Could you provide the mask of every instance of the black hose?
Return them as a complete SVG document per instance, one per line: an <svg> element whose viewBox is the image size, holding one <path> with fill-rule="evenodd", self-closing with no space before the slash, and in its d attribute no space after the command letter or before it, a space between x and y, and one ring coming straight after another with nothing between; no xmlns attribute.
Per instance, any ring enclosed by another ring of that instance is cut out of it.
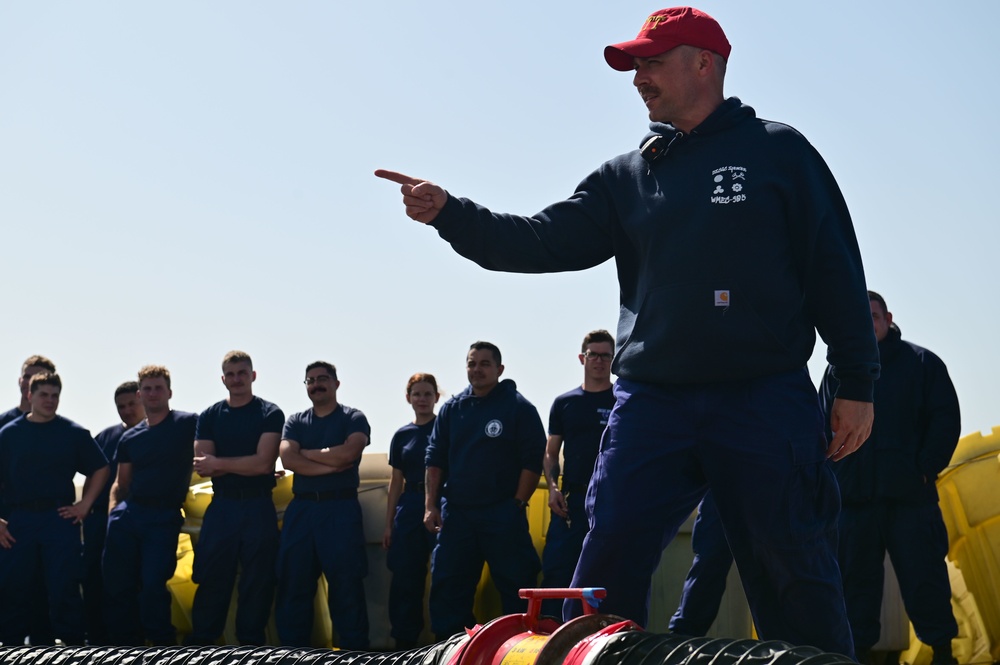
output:
<svg viewBox="0 0 1000 665"><path fill-rule="evenodd" d="M460 633L441 643L400 652L333 651L328 649L239 646L139 647L0 647L0 665L447 665L466 636ZM855 663L845 655L827 653L810 646L795 646L779 641L713 639L705 637L693 638L676 634L655 634L638 631L627 631L610 636L593 655L592 665L846 665Z"/></svg>
<svg viewBox="0 0 1000 665"><path fill-rule="evenodd" d="M853 660L844 655L828 653L811 646L796 646L780 641L771 641L716 639L704 637L692 638L672 633L654 634L639 632L624 632L611 636L600 648L600 652L592 659L592 665L842 665L855 665Z"/></svg>
<svg viewBox="0 0 1000 665"><path fill-rule="evenodd" d="M0 665L445 665L452 651L465 635L459 634L441 643L400 652L368 652L286 647L224 646L145 647L0 647Z"/></svg>

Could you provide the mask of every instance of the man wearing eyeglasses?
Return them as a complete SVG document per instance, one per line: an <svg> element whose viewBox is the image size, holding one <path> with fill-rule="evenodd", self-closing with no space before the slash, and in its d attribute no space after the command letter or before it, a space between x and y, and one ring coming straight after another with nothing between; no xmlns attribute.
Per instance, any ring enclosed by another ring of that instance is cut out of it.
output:
<svg viewBox="0 0 1000 665"><path fill-rule="evenodd" d="M550 410L548 436L543 464L549 491L549 506L552 512L542 557L543 587L564 588L570 585L588 527L584 501L599 449L600 440L615 402L610 375L615 346L614 337L604 329L589 332L583 340L579 361L584 368L583 384L557 397ZM561 600L544 602L543 613L561 617ZM565 460L565 469L560 468L560 450ZM562 483L558 483L562 469Z"/></svg>
<svg viewBox="0 0 1000 665"><path fill-rule="evenodd" d="M236 577L239 570L239 590L235 627L239 644L261 645L266 643L265 629L271 613L276 581L275 566L279 539L276 513L271 494L276 483L274 472L284 419L282 409L252 393L256 376L251 357L243 351L231 351L222 359L222 380L229 396L205 410L199 417L195 447L194 468L201 476L212 478L213 498L205 514L195 552L192 578L199 585L192 605L192 631L187 644L213 644L224 630Z"/></svg>
<svg viewBox="0 0 1000 665"><path fill-rule="evenodd" d="M291 416L285 425L280 446L280 454L284 468L293 472L293 498L284 514L278 559L278 587L275 614L280 641L284 646L310 646L313 623L313 601L320 572L326 576L329 612L342 649L367 651L369 644L369 625L363 580L368 571L361 511L357 496L361 456L370 439L370 427L364 413L337 401L339 383L335 366L319 360L307 366L305 383L313 408Z"/></svg>

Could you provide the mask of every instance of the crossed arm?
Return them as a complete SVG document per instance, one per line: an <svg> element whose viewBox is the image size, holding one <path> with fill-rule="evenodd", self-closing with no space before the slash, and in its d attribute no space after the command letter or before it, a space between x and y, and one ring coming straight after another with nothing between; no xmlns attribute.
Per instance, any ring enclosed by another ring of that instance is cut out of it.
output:
<svg viewBox="0 0 1000 665"><path fill-rule="evenodd" d="M260 436L256 451L253 455L234 457L216 457L214 441L201 439L194 441L194 470L203 477L215 477L231 473L243 476L255 476L272 474L279 451L280 434L276 432L265 432Z"/></svg>
<svg viewBox="0 0 1000 665"><path fill-rule="evenodd" d="M321 476L344 471L352 467L361 456L369 438L360 432L356 432L349 435L342 445L329 447L317 450L302 449L298 441L286 439L280 442L280 455L284 468L306 476Z"/></svg>

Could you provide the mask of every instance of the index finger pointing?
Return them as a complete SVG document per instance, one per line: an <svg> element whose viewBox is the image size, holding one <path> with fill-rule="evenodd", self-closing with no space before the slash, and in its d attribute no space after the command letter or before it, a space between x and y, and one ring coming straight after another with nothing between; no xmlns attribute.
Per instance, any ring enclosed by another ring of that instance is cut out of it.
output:
<svg viewBox="0 0 1000 665"><path fill-rule="evenodd" d="M382 169L377 169L374 173L375 176L380 178L389 180L398 184L415 186L425 181L398 172Z"/></svg>

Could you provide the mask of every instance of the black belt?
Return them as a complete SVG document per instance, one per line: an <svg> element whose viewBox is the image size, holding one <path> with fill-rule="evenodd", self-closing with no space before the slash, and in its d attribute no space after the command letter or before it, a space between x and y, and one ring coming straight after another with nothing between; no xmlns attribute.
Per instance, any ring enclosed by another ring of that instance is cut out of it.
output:
<svg viewBox="0 0 1000 665"><path fill-rule="evenodd" d="M307 492L294 492L294 497L297 499L312 501L321 501L328 500L357 498L357 488L343 488L331 490Z"/></svg>
<svg viewBox="0 0 1000 665"><path fill-rule="evenodd" d="M10 504L9 508L13 510L21 510L29 512L42 512L55 509L68 504L60 502L54 499L38 499L34 500Z"/></svg>
<svg viewBox="0 0 1000 665"><path fill-rule="evenodd" d="M163 499L138 497L132 496L127 499L126 503L150 508L167 509L172 509L179 510L183 502L182 501Z"/></svg>
<svg viewBox="0 0 1000 665"><path fill-rule="evenodd" d="M252 489L217 489L213 490L213 496L227 499L240 500L246 500L272 496L272 492L271 488L256 488Z"/></svg>
<svg viewBox="0 0 1000 665"><path fill-rule="evenodd" d="M425 493L425 482L406 482L404 488L404 492Z"/></svg>
<svg viewBox="0 0 1000 665"><path fill-rule="evenodd" d="M563 494L576 493L580 493L585 494L588 488L588 484L568 482L564 481L563 480L562 489Z"/></svg>

